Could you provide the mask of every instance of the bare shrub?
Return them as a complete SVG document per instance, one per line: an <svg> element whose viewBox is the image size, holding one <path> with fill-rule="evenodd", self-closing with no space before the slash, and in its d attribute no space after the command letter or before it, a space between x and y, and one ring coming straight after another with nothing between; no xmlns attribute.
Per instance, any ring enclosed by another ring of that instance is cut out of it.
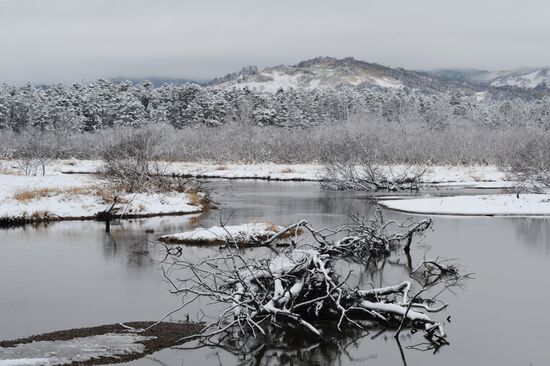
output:
<svg viewBox="0 0 550 366"><path fill-rule="evenodd" d="M347 162L360 160L369 155L372 164L458 165L489 164L510 165L510 161L529 139L550 135L550 131L536 128L522 128L501 126L489 127L485 125L456 121L441 129L428 128L423 121L408 121L402 125L405 135L397 123L366 114L352 116L348 122L318 125L310 128L292 129L273 127L244 126L237 123L231 123L218 127L187 127L177 130L166 124L149 125L138 128L119 127L104 129L91 133L49 133L33 132L52 147L46 152L49 159L103 159L104 149L116 144L127 135L143 130L154 135L162 135L161 142L155 148L156 158L167 161L210 161L222 166L231 162L248 163L260 162L289 163L327 163L332 161ZM0 130L0 150L5 157L20 158L24 147L31 142L24 133Z"/></svg>
<svg viewBox="0 0 550 366"><path fill-rule="evenodd" d="M17 165L20 171L26 175L35 175L39 172L45 176L47 163L55 156L55 144L53 141L53 134L48 134L40 133L34 130L26 130L19 134L20 140L15 149L13 155L16 159Z"/></svg>
<svg viewBox="0 0 550 366"><path fill-rule="evenodd" d="M545 136L528 139L518 150L514 156L510 158L510 167L513 178L519 183L516 189L518 193L527 191L542 192L550 187L550 138Z"/></svg>
<svg viewBox="0 0 550 366"><path fill-rule="evenodd" d="M418 189L422 176L426 173L426 168L409 166L403 166L396 169L389 167L384 167L368 162L357 164L353 162L342 162L334 161L325 166L325 171L321 183L322 187L326 189L371 191L384 190L393 191L407 189L414 190Z"/></svg>
<svg viewBox="0 0 550 366"><path fill-rule="evenodd" d="M26 157L22 157L22 158L17 159L16 164L17 162L17 167L23 174L28 176L32 175L36 175L39 168L40 164L36 159Z"/></svg>
<svg viewBox="0 0 550 366"><path fill-rule="evenodd" d="M101 153L103 164L102 175L125 191L130 192L163 188L168 165L161 161L163 149L162 145L165 131L149 127L138 129L124 129L111 141L101 148Z"/></svg>

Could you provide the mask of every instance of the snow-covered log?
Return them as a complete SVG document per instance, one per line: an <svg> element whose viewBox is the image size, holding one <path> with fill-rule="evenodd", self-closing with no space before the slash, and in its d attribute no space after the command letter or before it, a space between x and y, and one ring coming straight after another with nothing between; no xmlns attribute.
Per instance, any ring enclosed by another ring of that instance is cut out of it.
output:
<svg viewBox="0 0 550 366"><path fill-rule="evenodd" d="M265 246L288 242L288 239L300 235L302 232L301 226L306 222L302 221L286 227L269 223L251 223L239 225L227 226L224 225L207 228L200 228L190 231L180 233L168 234L160 237L159 240L163 242L181 244L208 245L218 245L227 244L233 246Z"/></svg>

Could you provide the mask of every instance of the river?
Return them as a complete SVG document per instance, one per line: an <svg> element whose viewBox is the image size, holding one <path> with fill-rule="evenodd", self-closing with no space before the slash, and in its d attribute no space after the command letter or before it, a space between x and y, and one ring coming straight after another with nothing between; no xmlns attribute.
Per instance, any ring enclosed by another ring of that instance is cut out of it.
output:
<svg viewBox="0 0 550 366"><path fill-rule="evenodd" d="M0 339L11 339L50 331L127 321L156 319L177 306L180 300L168 292L168 284L163 280L160 269L165 251L164 247L154 242L158 236L199 226L218 225L221 219L237 224L261 220L286 225L305 218L315 227L334 226L348 221L351 213L372 214L374 206L367 193L321 191L315 183L244 181L219 181L212 183L216 199L223 203L220 210L213 210L200 216L166 217L127 221L112 227L111 233L105 234L103 224L95 222L61 222L47 225L29 226L0 231ZM467 281L465 288L444 294L443 299L451 305L445 312L432 316L443 321L450 315L451 323L445 323L449 344L437 352L412 349L424 340L421 333L404 332L401 342L403 355L390 331L375 337L374 331L344 351L315 349L295 355L266 354L270 365L291 362L296 365L354 364L385 365L486 365L547 365L550 353L546 347L550 342L548 312L550 285L550 222L547 218L509 217L504 218L435 216L433 228L420 243L412 246L412 258L416 263L424 256L454 258L466 272L475 272L475 279ZM203 348L196 350L165 350L127 365L220 365L239 364L239 358L218 349ZM403 267L389 266L382 271L364 271L357 276L362 283L389 285L407 278ZM214 249L186 247L183 254L188 258L205 256ZM411 215L385 211L386 217L404 220ZM193 319L199 310L191 307L177 318L183 318L187 312Z"/></svg>

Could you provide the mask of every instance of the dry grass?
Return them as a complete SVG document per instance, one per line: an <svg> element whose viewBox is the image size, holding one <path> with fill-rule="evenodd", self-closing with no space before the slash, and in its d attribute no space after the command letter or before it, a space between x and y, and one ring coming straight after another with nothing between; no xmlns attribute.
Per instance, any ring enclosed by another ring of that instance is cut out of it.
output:
<svg viewBox="0 0 550 366"><path fill-rule="evenodd" d="M192 192L187 192L186 194L190 205L197 206L202 206L204 202L204 196L199 193L201 192L190 191Z"/></svg>
<svg viewBox="0 0 550 366"><path fill-rule="evenodd" d="M280 226L275 224L271 222L265 222L267 229L275 233L279 232L283 228L288 227L286 226ZM290 230L284 233L281 237L282 238L287 238L292 237L296 235L301 235L304 231L300 228L294 230Z"/></svg>
<svg viewBox="0 0 550 366"><path fill-rule="evenodd" d="M215 170L220 171L228 170L227 169L227 167L223 165L220 165L216 167Z"/></svg>
<svg viewBox="0 0 550 366"><path fill-rule="evenodd" d="M21 172L18 171L2 165L0 165L0 175L22 175Z"/></svg>
<svg viewBox="0 0 550 366"><path fill-rule="evenodd" d="M276 233L277 232L280 230L280 227L277 225L271 222L266 222L265 225L266 223L267 230L269 230Z"/></svg>
<svg viewBox="0 0 550 366"><path fill-rule="evenodd" d="M292 169L287 167L287 168L282 169L281 168L280 173L286 174L290 173L294 173L295 171Z"/></svg>
<svg viewBox="0 0 550 366"><path fill-rule="evenodd" d="M116 191L107 186L93 186L58 188L46 188L27 190L21 190L16 192L13 197L16 200L21 202L62 195L67 196L84 195L95 196L99 198L101 202L106 204L111 203L114 201ZM117 199L117 203L128 203L125 199L118 197Z"/></svg>
<svg viewBox="0 0 550 366"><path fill-rule="evenodd" d="M54 196L60 194L60 190L56 188L41 188L43 189L26 190L22 190L15 193L14 196L15 200L20 201L27 201L35 199Z"/></svg>
<svg viewBox="0 0 550 366"><path fill-rule="evenodd" d="M50 212L46 210L42 211L34 211L31 215L32 220L35 221L46 221L52 216Z"/></svg>

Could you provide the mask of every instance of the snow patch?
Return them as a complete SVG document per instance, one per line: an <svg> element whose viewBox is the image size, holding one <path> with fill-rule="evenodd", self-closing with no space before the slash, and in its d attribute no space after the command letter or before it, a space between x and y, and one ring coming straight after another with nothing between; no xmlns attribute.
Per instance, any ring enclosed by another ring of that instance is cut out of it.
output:
<svg viewBox="0 0 550 366"><path fill-rule="evenodd" d="M278 232L284 229L284 227L276 225L264 223L251 223L247 224L221 227L217 226L206 228L199 228L191 231L165 235L158 239L165 242L179 243L218 244L224 243L229 240L234 240L238 243L244 244L252 242L258 242L267 240ZM294 230L289 233L293 234Z"/></svg>
<svg viewBox="0 0 550 366"><path fill-rule="evenodd" d="M43 217L47 216L51 219L74 218L92 218L97 213L103 212L111 206L112 202L106 202L94 192L102 189L104 182L98 181L88 175L69 175L58 173L52 175L40 176L26 176L0 175L0 218L37 217ZM201 211L201 207L191 205L185 193L170 192L168 193L142 193L121 195L119 200L121 204L114 207L118 214L137 215L152 215L174 213L193 213ZM44 190L40 195L26 199L17 199L16 195L31 191Z"/></svg>
<svg viewBox="0 0 550 366"><path fill-rule="evenodd" d="M69 364L73 362L84 362L94 358L105 357L115 357L135 353L139 353L143 352L145 348L143 344L137 342L145 341L154 337L146 337L134 334L124 334L110 333L108 334L77 338L66 341L37 341L29 343L23 343L13 347L0 348L0 366L33 365L47 366Z"/></svg>
<svg viewBox="0 0 550 366"><path fill-rule="evenodd" d="M518 197L514 194L496 194L492 195L458 196L433 198L404 199L386 200L379 201L381 205L388 208L408 212L422 214L465 215L532 215L550 215L550 195L540 194L523 194Z"/></svg>

